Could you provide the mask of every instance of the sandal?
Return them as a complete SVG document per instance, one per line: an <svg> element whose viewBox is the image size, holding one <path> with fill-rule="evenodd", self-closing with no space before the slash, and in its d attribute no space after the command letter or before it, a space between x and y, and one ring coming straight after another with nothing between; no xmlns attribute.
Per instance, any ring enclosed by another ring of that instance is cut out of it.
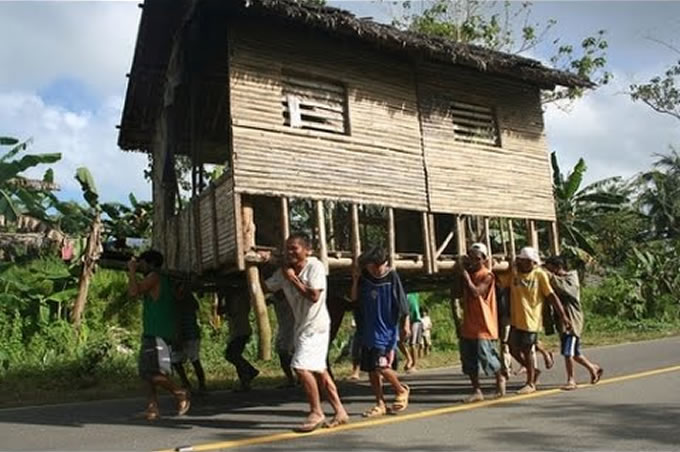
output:
<svg viewBox="0 0 680 452"><path fill-rule="evenodd" d="M600 380L603 374L604 370L600 367L599 367L596 373L591 379L591 384L597 384Z"/></svg>
<svg viewBox="0 0 680 452"><path fill-rule="evenodd" d="M147 408L146 410L136 415L135 417L138 418L144 419L148 421L155 421L159 419L160 418L160 414L158 408Z"/></svg>
<svg viewBox="0 0 680 452"><path fill-rule="evenodd" d="M176 395L177 402L177 415L182 416L186 414L189 410L191 403L190 404L189 394L187 390L177 391Z"/></svg>
<svg viewBox="0 0 680 452"><path fill-rule="evenodd" d="M316 430L325 424L326 420L324 416L315 423L309 421L294 429L295 432L300 433L310 433Z"/></svg>
<svg viewBox="0 0 680 452"><path fill-rule="evenodd" d="M362 413L362 416L368 418L382 416L386 414L387 412L385 405L376 405L374 406L368 410Z"/></svg>
<svg viewBox="0 0 680 452"><path fill-rule="evenodd" d="M410 387L405 384L402 385L406 392L397 395L393 404L392 403L391 411L396 413L404 410L408 407L410 391Z"/></svg>
<svg viewBox="0 0 680 452"><path fill-rule="evenodd" d="M340 418L336 417L333 417L331 421L327 423L325 423L324 427L330 429L338 427L345 424L349 423L349 418L346 414L345 416Z"/></svg>
<svg viewBox="0 0 680 452"><path fill-rule="evenodd" d="M562 390L566 391L570 391L578 389L578 385L576 383L572 382L561 387Z"/></svg>

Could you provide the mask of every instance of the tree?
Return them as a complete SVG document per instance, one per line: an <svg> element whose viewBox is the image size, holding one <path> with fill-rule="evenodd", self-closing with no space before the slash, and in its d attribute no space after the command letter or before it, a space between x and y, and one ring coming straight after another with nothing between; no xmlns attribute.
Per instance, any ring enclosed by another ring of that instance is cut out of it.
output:
<svg viewBox="0 0 680 452"><path fill-rule="evenodd" d="M649 237L655 239L680 239L680 155L677 150L671 147L670 152L664 155L659 155L654 165L653 169L642 174L639 179L641 190L638 200L643 213L650 221Z"/></svg>
<svg viewBox="0 0 680 452"><path fill-rule="evenodd" d="M101 204L101 208L108 218L103 221L105 236L117 239L123 239L128 237L141 238L150 238L153 213L153 203L148 201L138 201L134 195L130 193L128 198L130 202L130 207L120 203L105 203Z"/></svg>
<svg viewBox="0 0 680 452"><path fill-rule="evenodd" d="M93 177L87 168L81 167L77 169L75 177L81 186L84 198L89 206L89 213L92 219L88 236L85 250L82 257L82 265L78 285L78 293L71 314L71 321L76 326L80 325L86 302L90 283L97 262L101 254L101 235L102 231L101 210L98 199L98 195Z"/></svg>
<svg viewBox="0 0 680 452"><path fill-rule="evenodd" d="M652 78L648 83L642 84L634 84L630 86L630 95L633 101L640 101L650 107L657 112L668 115L680 120L680 61L669 67L663 76L657 76Z"/></svg>
<svg viewBox="0 0 680 452"><path fill-rule="evenodd" d="M594 233L593 218L606 213L620 211L627 199L624 193L619 192L616 188L621 178L614 177L601 180L581 188L583 178L587 168L584 160L580 159L569 174L563 176L558 163L556 153L552 152L551 157L553 173L553 186L557 218L562 249L583 263L588 263L594 260L596 255L596 249L594 243Z"/></svg>
<svg viewBox="0 0 680 452"><path fill-rule="evenodd" d="M532 2L487 2L479 0L434 0L425 6L421 1L421 12L414 12L414 2L408 1L401 2L402 14L393 20L393 24L400 28L446 38L458 42L478 45L493 50L516 54L526 54L548 39L557 21L553 18L543 24L531 22ZM590 79L597 85L607 84L611 78L611 74L605 70L607 43L604 30L599 30L594 35L586 37L577 45L563 43L560 38L551 39L552 55L550 61L555 68L571 72ZM583 88L559 88L552 92L543 93L543 103L565 100L573 100L585 94Z"/></svg>
<svg viewBox="0 0 680 452"><path fill-rule="evenodd" d="M46 191L53 183L53 170L48 169L42 181L35 181L27 179L20 174L27 170L38 165L55 163L61 159L61 154L57 153L39 154L30 154L17 158L18 154L26 150L31 143L31 139L21 142L17 138L8 137L0 137L0 146L11 146L11 149L0 157L0 213L7 221L16 222L21 215L27 214L40 219L46 219L47 215L44 202Z"/></svg>

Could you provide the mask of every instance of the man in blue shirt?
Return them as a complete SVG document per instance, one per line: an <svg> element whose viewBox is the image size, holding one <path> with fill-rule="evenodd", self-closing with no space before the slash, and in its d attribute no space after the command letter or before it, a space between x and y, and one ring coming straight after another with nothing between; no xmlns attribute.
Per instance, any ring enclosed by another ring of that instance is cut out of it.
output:
<svg viewBox="0 0 680 452"><path fill-rule="evenodd" d="M398 274L387 265L388 256L384 249L374 248L361 256L360 264L365 269L354 268L351 298L353 302L358 303L360 312L362 337L361 370L369 373L372 390L376 398L376 405L362 414L366 417L380 416L387 413L382 385L384 377L395 390L395 400L391 408L392 413L402 411L407 408L410 390L408 386L401 384L395 371L391 368L399 336L399 326L403 337L410 337L409 311L405 293Z"/></svg>

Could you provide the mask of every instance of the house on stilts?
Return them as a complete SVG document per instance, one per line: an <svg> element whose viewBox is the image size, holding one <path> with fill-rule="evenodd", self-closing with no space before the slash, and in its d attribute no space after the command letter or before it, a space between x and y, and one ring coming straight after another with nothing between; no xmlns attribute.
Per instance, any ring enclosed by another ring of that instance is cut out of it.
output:
<svg viewBox="0 0 680 452"><path fill-rule="evenodd" d="M393 264L402 274L408 290L447 286L447 274L472 239L486 241L496 254L515 255L515 235L523 234L524 243L555 250L557 241L551 174L541 106L541 91L563 87L591 87L591 82L573 74L548 68L534 60L410 32L359 18L339 9L305 5L292 0L145 0L128 84L118 143L123 150L149 153L152 163L154 215L153 246L165 254L167 270L204 284L228 285L249 291L261 331L269 327L258 281L259 267L274 255L292 228L308 227L314 238L315 252L328 269L331 288L347 282L354 261L368 241L382 240ZM178 158L191 163L192 195L189 202L180 203L174 167ZM224 165L224 173L216 180L205 179L205 165Z"/></svg>

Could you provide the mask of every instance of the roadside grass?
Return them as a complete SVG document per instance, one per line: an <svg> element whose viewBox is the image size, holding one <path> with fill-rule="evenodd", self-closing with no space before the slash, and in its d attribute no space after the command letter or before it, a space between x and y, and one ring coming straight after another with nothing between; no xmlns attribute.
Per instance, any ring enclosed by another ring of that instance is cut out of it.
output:
<svg viewBox="0 0 680 452"><path fill-rule="evenodd" d="M142 397L142 392L136 369L136 343L132 343L124 353L113 350L97 361L87 362L74 358L61 362L57 360L50 363L26 365L16 369L0 371L0 407L4 407L131 397ZM583 336L583 345L588 347L647 340L680 335L680 321L641 320L637 321L586 314L586 329ZM425 296L424 303L429 309L433 324L433 350L430 355L419 359L418 368L437 368L451 366L459 363L458 346L449 305L443 298ZM207 326L203 328L202 359L207 375L209 387L213 390L230 390L238 386L234 369L223 357L227 336L226 328L215 330ZM253 383L254 388L275 387L285 383L276 356L266 362L253 359L257 354L256 338L252 337L246 349L246 355L262 373ZM351 373L351 363L346 348L352 331L350 315L346 315L341 330L330 351L333 371L337 379L342 380ZM559 337L555 335L547 336L543 335L541 340L555 351L559 350ZM193 379L193 371L190 365L185 365L189 374ZM271 311L271 316L275 330L275 317Z"/></svg>

